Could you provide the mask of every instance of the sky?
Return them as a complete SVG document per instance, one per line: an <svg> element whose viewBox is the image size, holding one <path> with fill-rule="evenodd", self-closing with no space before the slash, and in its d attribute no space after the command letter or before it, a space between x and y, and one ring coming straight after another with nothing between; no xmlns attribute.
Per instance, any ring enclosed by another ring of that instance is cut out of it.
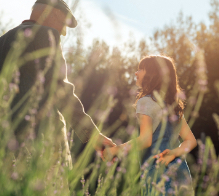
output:
<svg viewBox="0 0 219 196"><path fill-rule="evenodd" d="M168 24L175 23L180 11L182 11L185 16L192 16L194 22L196 23L203 22L208 25L209 23L208 14L211 8L210 5L210 0L133 0L80 0L78 5L74 12L75 17L78 21L79 24L77 28L81 28L83 32L85 45L90 45L94 38L102 39L107 42L110 46L121 44L131 38L137 40L146 39L153 35L153 33L156 29L161 28ZM35 0L0 0L0 13L3 12L3 22L8 22L11 18L10 26L11 28L20 24L24 20L29 18L32 6L35 2ZM71 6L75 0L67 0ZM74 31L73 28L67 31Z"/></svg>

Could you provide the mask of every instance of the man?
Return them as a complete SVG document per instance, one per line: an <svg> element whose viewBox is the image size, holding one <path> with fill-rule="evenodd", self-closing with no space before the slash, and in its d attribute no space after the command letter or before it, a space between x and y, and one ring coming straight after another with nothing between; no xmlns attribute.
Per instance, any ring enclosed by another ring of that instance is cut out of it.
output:
<svg viewBox="0 0 219 196"><path fill-rule="evenodd" d="M37 140L42 134L46 135L49 131L40 129L42 125L46 127L50 118L47 116L55 116L58 112L60 120L54 120L56 133L55 138L57 145L57 152L61 143L66 162L71 169L71 158L67 139L66 126L68 122L82 142L85 143L91 138L92 133L96 133L96 143L94 146L96 150L101 150L106 146L115 146L112 140L101 134L89 116L85 113L82 105L80 101L74 93L74 85L69 82L67 76L67 67L61 50L60 41L60 35L66 35L66 26L73 28L77 26L77 22L67 4L62 0L37 0L34 6L29 20L25 20L21 24L0 37L0 71L3 78L6 74L9 66L13 70L19 69L20 74L19 91L14 97L11 105L12 119L15 137L20 146L28 139ZM72 97L66 97L66 92L73 92ZM60 123L62 120L64 127Z"/></svg>

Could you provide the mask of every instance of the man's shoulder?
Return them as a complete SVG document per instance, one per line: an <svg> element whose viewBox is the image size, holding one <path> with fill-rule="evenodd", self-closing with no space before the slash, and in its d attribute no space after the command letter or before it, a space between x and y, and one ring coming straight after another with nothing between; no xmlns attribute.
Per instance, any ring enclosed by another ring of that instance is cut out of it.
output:
<svg viewBox="0 0 219 196"><path fill-rule="evenodd" d="M34 23L23 23L11 29L7 32L1 36L0 35L0 39L4 39L4 38L9 36L10 38L12 35L16 35L19 31L23 31L25 33L23 34L34 33L30 31L34 31L36 32L35 36L37 37L38 35L39 37L42 36L41 38L45 37L44 36L48 37L49 36L49 32L51 32L53 36L55 36L56 39L59 39L60 36L58 31L55 29L51 27L41 25Z"/></svg>

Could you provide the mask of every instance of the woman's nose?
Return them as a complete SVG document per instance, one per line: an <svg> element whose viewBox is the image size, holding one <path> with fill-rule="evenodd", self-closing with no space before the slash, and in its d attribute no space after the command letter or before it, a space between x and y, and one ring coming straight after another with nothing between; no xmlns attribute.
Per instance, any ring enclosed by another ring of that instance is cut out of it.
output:
<svg viewBox="0 0 219 196"><path fill-rule="evenodd" d="M135 74L137 76L138 71L136 71Z"/></svg>

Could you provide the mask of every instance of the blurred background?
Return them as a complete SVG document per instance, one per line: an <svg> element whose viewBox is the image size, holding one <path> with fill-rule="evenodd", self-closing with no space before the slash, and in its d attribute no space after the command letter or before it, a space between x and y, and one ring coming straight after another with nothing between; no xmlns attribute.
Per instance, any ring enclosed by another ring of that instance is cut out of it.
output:
<svg viewBox="0 0 219 196"><path fill-rule="evenodd" d="M81 99L86 111L92 117L96 124L103 123L102 132L108 136L113 138L117 144L127 141L132 131L136 128L135 115L135 111L132 105L135 101L137 90L135 83L135 74L139 60L144 56L150 54L163 54L168 55L174 59L176 64L180 84L187 99L186 102L185 116L196 138L205 142L205 137L209 135L214 144L217 156L219 151L219 134L218 130L219 122L219 43L219 0L195 0L191 1L187 0L155 0L151 1L143 0L120 0L119 2L114 0L109 1L105 0L75 0L77 1L65 0L71 6L79 25L76 29L69 29L67 37L62 37L62 42L63 50L69 69L69 80L76 85L76 93ZM32 6L36 0L26 0L18 1L14 0L6 1L0 0L0 35L19 24L24 20L29 18ZM193 156L197 158L197 148L191 152Z"/></svg>

